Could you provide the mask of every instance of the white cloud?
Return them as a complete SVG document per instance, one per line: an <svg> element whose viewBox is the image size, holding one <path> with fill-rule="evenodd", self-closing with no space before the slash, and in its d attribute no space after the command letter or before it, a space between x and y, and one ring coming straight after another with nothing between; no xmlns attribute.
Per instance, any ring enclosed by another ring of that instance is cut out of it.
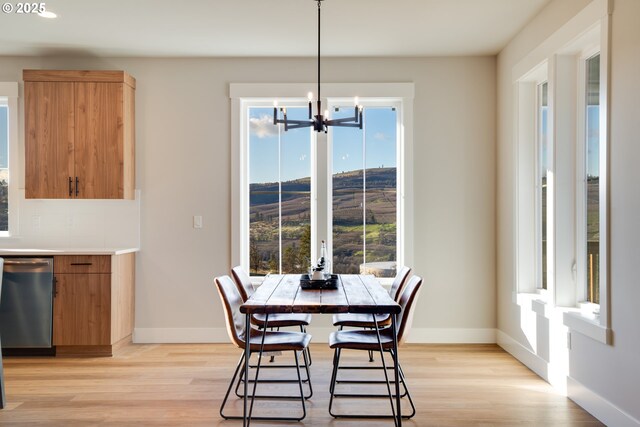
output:
<svg viewBox="0 0 640 427"><path fill-rule="evenodd" d="M263 115L258 118L254 117L249 119L250 129L250 133L257 136L259 138L264 138L277 135L278 127L273 125L273 120L272 116L267 115Z"/></svg>
<svg viewBox="0 0 640 427"><path fill-rule="evenodd" d="M382 132L378 132L374 134L374 138L377 140L381 140L383 141L388 139L386 134Z"/></svg>
<svg viewBox="0 0 640 427"><path fill-rule="evenodd" d="M299 159L299 160L303 161L307 158L306 154L302 154Z"/></svg>

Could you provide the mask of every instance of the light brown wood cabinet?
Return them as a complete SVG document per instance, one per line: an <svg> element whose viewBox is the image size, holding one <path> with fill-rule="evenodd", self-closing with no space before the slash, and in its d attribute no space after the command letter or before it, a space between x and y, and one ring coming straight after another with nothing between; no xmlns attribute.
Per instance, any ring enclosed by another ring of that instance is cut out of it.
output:
<svg viewBox="0 0 640 427"><path fill-rule="evenodd" d="M134 323L134 269L135 257L133 253L118 255L63 255L54 257L54 274L56 286L56 292L54 300L53 329L53 343L56 347L56 353L62 355L75 355L110 356L121 345L130 342Z"/></svg>
<svg viewBox="0 0 640 427"><path fill-rule="evenodd" d="M25 100L25 198L43 198L134 199L135 151L135 79L123 71L85 71L23 70Z"/></svg>

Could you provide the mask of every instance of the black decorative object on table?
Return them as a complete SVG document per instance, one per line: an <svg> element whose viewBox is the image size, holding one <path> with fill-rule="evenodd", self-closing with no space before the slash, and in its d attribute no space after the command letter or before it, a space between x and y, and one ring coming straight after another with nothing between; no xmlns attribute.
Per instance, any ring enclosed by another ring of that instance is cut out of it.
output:
<svg viewBox="0 0 640 427"><path fill-rule="evenodd" d="M300 285L302 289L318 289L316 290L325 289L338 289L338 275L334 274L326 275L324 279L320 279L316 280L312 279L308 274L302 274L300 280Z"/></svg>

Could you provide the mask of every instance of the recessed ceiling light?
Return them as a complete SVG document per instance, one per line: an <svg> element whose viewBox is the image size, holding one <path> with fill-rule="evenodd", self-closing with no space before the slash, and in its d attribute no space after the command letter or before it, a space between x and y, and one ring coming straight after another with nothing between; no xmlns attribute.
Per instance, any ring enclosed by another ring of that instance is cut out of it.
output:
<svg viewBox="0 0 640 427"><path fill-rule="evenodd" d="M46 11L40 12L38 14L40 17L52 19L53 18L57 18L57 14L56 14L53 12L48 10L44 10Z"/></svg>

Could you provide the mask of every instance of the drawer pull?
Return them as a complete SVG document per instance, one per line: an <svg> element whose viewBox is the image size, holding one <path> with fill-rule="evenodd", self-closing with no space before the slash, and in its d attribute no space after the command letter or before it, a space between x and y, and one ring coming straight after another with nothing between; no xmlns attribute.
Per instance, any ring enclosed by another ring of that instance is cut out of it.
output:
<svg viewBox="0 0 640 427"><path fill-rule="evenodd" d="M73 266L89 266L93 264L90 262L81 262L73 263L73 262L69 264Z"/></svg>

